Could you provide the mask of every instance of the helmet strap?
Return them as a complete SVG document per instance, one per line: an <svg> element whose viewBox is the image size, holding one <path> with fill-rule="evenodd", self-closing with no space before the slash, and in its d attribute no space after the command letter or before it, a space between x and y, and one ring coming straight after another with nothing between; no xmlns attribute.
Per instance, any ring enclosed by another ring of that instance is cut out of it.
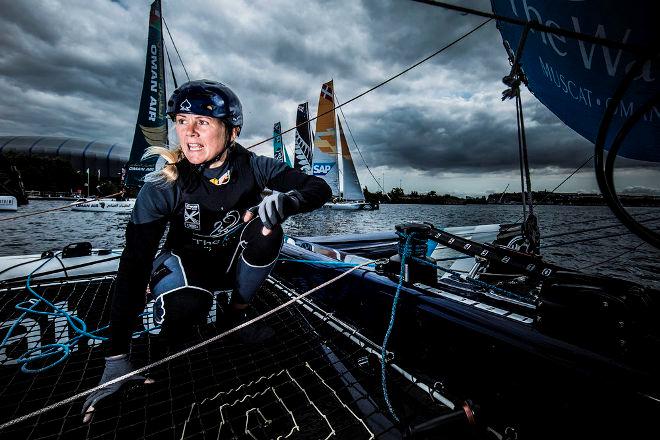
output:
<svg viewBox="0 0 660 440"><path fill-rule="evenodd" d="M202 163L197 165L198 172L202 172L212 164L219 160L225 152L229 153L229 151L233 146L235 142L231 139L233 127L223 121L223 125L225 125L225 144L223 150L216 155L212 158Z"/></svg>

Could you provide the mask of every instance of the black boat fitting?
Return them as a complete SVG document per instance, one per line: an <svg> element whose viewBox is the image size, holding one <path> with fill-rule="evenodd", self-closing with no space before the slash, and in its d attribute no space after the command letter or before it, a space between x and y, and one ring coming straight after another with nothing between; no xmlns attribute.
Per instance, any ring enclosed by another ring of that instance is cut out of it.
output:
<svg viewBox="0 0 660 440"><path fill-rule="evenodd" d="M405 438L415 438L415 436L426 435L430 433L440 431L444 428L461 424L466 425L477 425L477 420L476 416L477 408L469 401L465 401L460 407L416 425L409 426L406 431Z"/></svg>
<svg viewBox="0 0 660 440"><path fill-rule="evenodd" d="M437 283L437 271L432 260L426 256L428 248L427 241L427 237L434 225L427 223L405 223L397 225L395 228L399 236L398 250L398 254L390 257L389 262L385 265L384 270L390 277L398 276L401 272L401 263L404 252L408 251L405 261L403 273L403 281L407 283L414 283L418 282L432 286Z"/></svg>

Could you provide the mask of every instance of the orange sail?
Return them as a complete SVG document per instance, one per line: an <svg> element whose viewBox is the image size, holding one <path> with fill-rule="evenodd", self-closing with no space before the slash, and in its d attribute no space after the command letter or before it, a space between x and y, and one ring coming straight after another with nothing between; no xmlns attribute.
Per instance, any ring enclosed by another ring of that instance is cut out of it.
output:
<svg viewBox="0 0 660 440"><path fill-rule="evenodd" d="M334 105L334 95L333 82L332 80L322 85L319 101L316 124L316 129L314 138L313 165L313 175L323 178L332 190L334 196L339 196L339 182L338 159L336 128Z"/></svg>

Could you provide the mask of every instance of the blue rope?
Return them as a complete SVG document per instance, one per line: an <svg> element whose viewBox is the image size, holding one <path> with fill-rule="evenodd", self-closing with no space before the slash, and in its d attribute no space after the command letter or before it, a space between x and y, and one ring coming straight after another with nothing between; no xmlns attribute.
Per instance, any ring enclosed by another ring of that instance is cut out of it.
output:
<svg viewBox="0 0 660 440"><path fill-rule="evenodd" d="M313 260L298 259L278 258L278 261L282 261L300 263L324 264L332 266L351 267L359 266L360 264L342 262L340 261ZM373 267L375 264L369 264L364 267Z"/></svg>
<svg viewBox="0 0 660 440"><path fill-rule="evenodd" d="M95 334L108 328L107 326L91 331L87 331L87 324L81 319L65 311L46 299L31 288L31 276L55 257L51 257L27 275L26 288L35 298L19 303L14 307L18 310L23 312L10 328L0 345L0 348L5 347L16 328L25 318L29 314L64 318L77 334L66 343L55 343L33 348L22 354L16 361L21 365L21 370L25 373L38 373L54 367L64 361L79 341L85 337L95 340L104 341L108 338ZM59 355L57 359L40 368L31 368L29 363ZM42 311L35 309L44 303L54 311Z"/></svg>
<svg viewBox="0 0 660 440"><path fill-rule="evenodd" d="M396 310L405 273L405 260L410 255L413 250L411 243L412 238L415 234L415 232L405 237L405 243L402 249L401 258L401 267L397 287L393 301L389 324L383 340L381 351L381 381L384 399L389 412L395 421L398 423L399 419L396 415L389 399L387 388L386 369L387 344L390 337L395 322Z"/></svg>

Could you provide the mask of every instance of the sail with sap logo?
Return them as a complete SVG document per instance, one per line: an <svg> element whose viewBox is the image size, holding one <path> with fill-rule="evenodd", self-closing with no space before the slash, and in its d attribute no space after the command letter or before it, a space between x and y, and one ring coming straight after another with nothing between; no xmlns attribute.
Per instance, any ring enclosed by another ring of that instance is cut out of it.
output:
<svg viewBox="0 0 660 440"><path fill-rule="evenodd" d="M316 131L314 137L313 157L314 165L312 169L314 175L323 178L330 187L334 198L340 196L339 187L338 157L336 129L336 120L334 106L334 99L333 82L332 80L322 85L321 93L320 93L316 124Z"/></svg>
<svg viewBox="0 0 660 440"><path fill-rule="evenodd" d="M595 142L605 109L628 71L632 68L637 56L628 50L532 30L525 41L521 58L522 68L528 80L528 89L567 125L591 142ZM653 14L641 5L634 7L627 2L617 1L604 1L596 7L595 2L530 0L491 0L493 9L496 14L526 21L533 20L547 26L560 28L641 48L656 45L656 56L645 63L616 108L605 144L607 150L617 133L629 117L660 92L660 72L657 54L657 14ZM618 155L633 159L660 162L660 108L656 104L640 118L619 149ZM516 51L525 27L500 21L497 25L505 44Z"/></svg>
<svg viewBox="0 0 660 440"><path fill-rule="evenodd" d="M312 168L313 170L313 174L317 176L324 176L328 174L337 164L335 163L315 163Z"/></svg>
<svg viewBox="0 0 660 440"><path fill-rule="evenodd" d="M338 124L340 139L342 166L342 185L343 199L350 201L360 201L364 200L364 195L356 170L344 133L341 123L338 119Z"/></svg>

